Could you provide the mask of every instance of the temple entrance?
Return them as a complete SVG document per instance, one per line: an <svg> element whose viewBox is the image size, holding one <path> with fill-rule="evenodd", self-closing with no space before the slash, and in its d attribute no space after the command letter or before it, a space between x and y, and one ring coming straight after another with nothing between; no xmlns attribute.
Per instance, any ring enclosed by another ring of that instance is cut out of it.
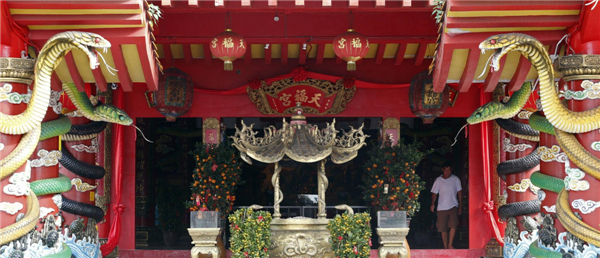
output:
<svg viewBox="0 0 600 258"><path fill-rule="evenodd" d="M155 140L154 144L145 143L141 137L137 139L136 156L136 249L189 249L191 240L185 229L189 223L188 213L184 207L190 196L189 187L194 162L189 154L196 142L202 142L202 118L180 118L175 122L168 122L160 118L139 118L137 123L150 139ZM414 138L423 143L422 150L433 149L434 153L428 154L418 167L416 172L427 185L419 199L421 204L420 212L412 218L407 239L411 249L438 249L443 246L440 234L435 227L436 215L429 210L431 199L430 191L434 181L441 173L441 166L444 161L453 161L453 173L461 179L463 191L463 213L459 218L459 226L454 242L454 248L468 248L468 143L462 132L457 138L457 143L453 146L454 137L465 121L460 118L437 118L432 125L423 124L419 118L401 118L401 137L406 141L410 141ZM325 168L329 183L326 194L326 207L327 217L331 218L340 212L332 206L340 204L349 204L357 213L370 210L364 201L360 187L362 183L363 166L368 157L369 150L381 143L381 118L370 118L336 118L336 129L340 131L358 127L364 123L364 133L371 136L366 140L367 145L360 149L356 157L351 161L340 165L327 161ZM299 163L285 158L279 163L282 167L280 182L284 197L280 209L282 218L300 217L317 218L317 179L318 163ZM274 172L274 165L254 161L253 165L242 163L242 181L235 194L235 206L240 207L260 204L273 213L273 189L271 178ZM282 119L278 117L264 118L222 118L222 139L235 135L235 126L241 129L241 120L247 125L254 124L254 129L262 135L262 129L270 125L281 128ZM163 239L164 223L178 223L185 226L180 231L174 244L168 246ZM313 117L307 119L309 123L324 129L334 118ZM180 214L162 214L162 220L159 205L169 204L171 209L181 210ZM374 231L377 226L376 215L372 215L372 226ZM379 241L373 241L373 248L377 248ZM181 201L174 202L168 198Z"/></svg>
<svg viewBox="0 0 600 258"><path fill-rule="evenodd" d="M433 149L433 153L426 156L417 168L417 172L426 187L419 197L421 209L412 219L410 223L410 229L407 240L412 249L443 249L443 244L441 236L436 227L437 214L430 211L431 199L431 190L434 182L442 173L442 164L449 160L452 164L452 173L461 180L463 200L463 210L459 218L459 223L453 245L458 249L469 249L469 224L468 177L469 173L468 160L468 140L465 136L465 131L461 132L456 138L456 142L453 147L454 138L460 129L467 122L462 118L436 118L433 124L424 124L420 118L401 118L401 136L405 141L410 141L414 138L423 144L422 151Z"/></svg>

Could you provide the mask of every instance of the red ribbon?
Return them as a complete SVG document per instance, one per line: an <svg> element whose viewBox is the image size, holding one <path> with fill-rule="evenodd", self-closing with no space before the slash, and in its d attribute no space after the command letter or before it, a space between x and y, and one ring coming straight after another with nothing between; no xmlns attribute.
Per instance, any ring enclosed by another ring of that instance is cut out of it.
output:
<svg viewBox="0 0 600 258"><path fill-rule="evenodd" d="M120 215L121 214L123 213L125 209L125 205L120 203L118 204L113 205L113 212Z"/></svg>
<svg viewBox="0 0 600 258"><path fill-rule="evenodd" d="M488 217L496 239L502 246L504 245L503 236L503 232L500 231L498 224L498 217L493 211L494 206L492 197L491 192L492 194L492 176L491 159L489 145L490 140L489 135L489 122L484 122L480 124L481 128L482 148L483 170L485 193L486 201L483 206L484 211ZM481 88L480 99L480 105L484 105L487 101L483 88Z"/></svg>

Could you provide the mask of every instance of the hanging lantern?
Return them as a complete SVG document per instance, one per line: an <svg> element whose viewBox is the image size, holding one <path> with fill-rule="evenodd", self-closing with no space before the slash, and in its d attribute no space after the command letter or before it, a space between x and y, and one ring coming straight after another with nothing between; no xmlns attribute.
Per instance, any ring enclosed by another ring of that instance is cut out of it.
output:
<svg viewBox="0 0 600 258"><path fill-rule="evenodd" d="M190 76L184 72L174 67L171 67L164 71L164 74L160 76L159 80L158 91L152 92L145 92L149 107L154 107L157 111L166 116L167 121L174 122L176 117L186 114L191 107L193 99L194 86Z"/></svg>
<svg viewBox="0 0 600 258"><path fill-rule="evenodd" d="M345 33L340 35L334 39L333 44L334 51L337 56L343 60L347 62L347 70L352 71L356 70L356 62L365 56L368 52L370 47L369 42L367 38L351 29L350 29Z"/></svg>
<svg viewBox="0 0 600 258"><path fill-rule="evenodd" d="M428 75L427 71L418 74L414 76L411 82L409 92L409 101L411 112L422 119L425 124L431 124L435 118L439 117L446 109L448 105L450 97L448 87L447 85L442 92L438 93L434 92L433 87L433 76Z"/></svg>
<svg viewBox="0 0 600 258"><path fill-rule="evenodd" d="M231 31L231 29L226 29L225 31L217 35L210 43L211 54L224 61L224 70L229 71L233 71L233 63L232 63L235 59L243 57L247 49L247 45L245 39L240 35Z"/></svg>

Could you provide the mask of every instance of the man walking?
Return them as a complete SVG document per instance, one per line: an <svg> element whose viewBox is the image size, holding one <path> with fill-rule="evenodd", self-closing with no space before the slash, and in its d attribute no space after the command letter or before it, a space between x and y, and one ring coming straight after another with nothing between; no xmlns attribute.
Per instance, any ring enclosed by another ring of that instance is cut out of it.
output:
<svg viewBox="0 0 600 258"><path fill-rule="evenodd" d="M443 174L436 179L431 190L432 194L431 212L435 212L435 202L439 194L439 199L437 207L437 222L436 224L439 232L441 232L443 243L445 249L454 249L453 245L453 241L458 225L458 217L462 212L462 191L460 179L456 176L452 174L452 170L451 163L447 161L443 165ZM450 236L448 239L448 228L450 228Z"/></svg>

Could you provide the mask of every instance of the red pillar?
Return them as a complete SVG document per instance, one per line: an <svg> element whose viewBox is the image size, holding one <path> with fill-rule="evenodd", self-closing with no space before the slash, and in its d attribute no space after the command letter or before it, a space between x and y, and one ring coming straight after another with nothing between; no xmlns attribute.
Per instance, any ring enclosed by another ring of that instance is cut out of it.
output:
<svg viewBox="0 0 600 258"><path fill-rule="evenodd" d="M23 69L25 67L15 67L10 58L21 58L21 52L27 50L27 46L24 41L13 32L14 27L10 22L11 17L7 9L7 4L3 1L0 5L0 61L9 65L7 68L1 68L4 70L9 70L13 68ZM6 195L2 189L9 184L9 177L0 180L0 198L1 202L16 203L21 203L23 208L13 215L9 214L4 211L0 211L1 220L0 221L0 228L3 228L11 224L15 223L15 218L18 213L25 213L27 209L26 201L26 197L20 196ZM3 143L0 147L0 159L3 159L12 152L19 142L22 136L20 135L10 135L0 133L0 143ZM22 94L27 94L27 80L32 81L27 77L2 77L6 82L0 82L0 88L13 86L11 92ZM0 104L0 112L7 115L16 115L21 113L26 109L27 104L21 102L20 104L13 104L3 100ZM20 172L25 171L25 164L18 169L14 172ZM24 27L25 33L29 32Z"/></svg>

